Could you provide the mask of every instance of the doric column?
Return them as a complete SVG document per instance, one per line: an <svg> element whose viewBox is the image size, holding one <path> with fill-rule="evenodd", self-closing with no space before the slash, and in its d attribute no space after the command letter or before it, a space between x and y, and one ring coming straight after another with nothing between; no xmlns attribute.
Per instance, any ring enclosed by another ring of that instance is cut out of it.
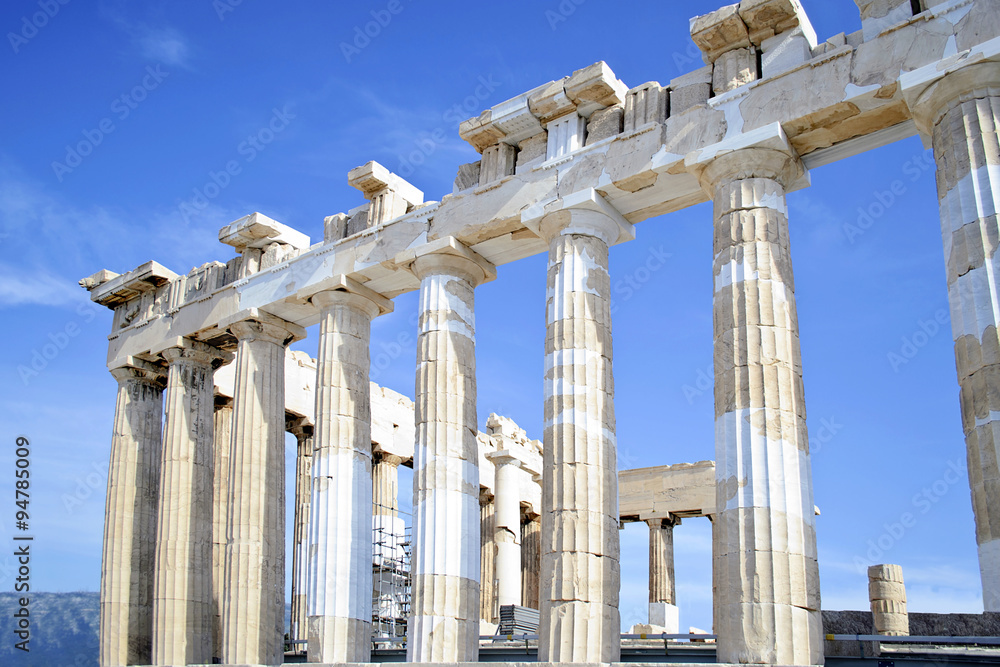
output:
<svg viewBox="0 0 1000 667"><path fill-rule="evenodd" d="M109 468L104 534L100 603L100 666L105 667L151 663L153 578L149 576L154 564L156 527L160 479L164 369L130 358L130 365L112 369L112 374L118 382L118 389Z"/></svg>
<svg viewBox="0 0 1000 667"><path fill-rule="evenodd" d="M671 519L653 519L646 522L650 528L649 547L649 603L659 603L676 604L675 595L675 582L673 544L673 529L677 522Z"/></svg>
<svg viewBox="0 0 1000 667"><path fill-rule="evenodd" d="M313 425L307 422L305 418L298 418L288 423L288 431L297 437L294 520L292 547L293 551L291 603L291 612L289 634L290 640L307 640L307 596L306 557L311 497L311 484L313 453ZM303 650L303 645L294 645L295 650Z"/></svg>
<svg viewBox="0 0 1000 667"><path fill-rule="evenodd" d="M211 662L214 619L212 576L213 526L214 412L214 370L233 356L199 342L185 340L161 352L168 365L155 562L153 615L154 623L152 661L154 665L184 665Z"/></svg>
<svg viewBox="0 0 1000 667"><path fill-rule="evenodd" d="M664 627L668 633L677 633L679 617L676 604L673 539L673 527L680 523L680 519L671 517L666 519L652 519L647 521L649 528L649 624Z"/></svg>
<svg viewBox="0 0 1000 667"><path fill-rule="evenodd" d="M963 427L967 448L968 473L974 513L985 611L1000 611L1000 407L1000 290L996 276L1000 273L998 209L1000 205L1000 62L975 62L983 57L974 55L945 70L930 66L904 75L901 79L905 96L923 137L932 141L937 169L937 183L952 327L955 349Z"/></svg>
<svg viewBox="0 0 1000 667"><path fill-rule="evenodd" d="M714 201L714 328L717 502L718 557L718 661L775 664L822 664L823 648L812 487L785 197L786 189L805 175L781 128L776 124L706 149L688 163Z"/></svg>
<svg viewBox="0 0 1000 667"><path fill-rule="evenodd" d="M620 654L620 619L618 607L620 581L618 496L610 304L609 246L632 235L632 227L593 190L563 198L564 209L543 217L537 231L549 243L546 314L545 409L543 460L540 636L538 657L541 662L618 662Z"/></svg>
<svg viewBox="0 0 1000 667"><path fill-rule="evenodd" d="M869 589L869 597L875 633L880 635L903 636L909 635L909 627L905 587L901 565L880 564L868 567Z"/></svg>
<svg viewBox="0 0 1000 667"><path fill-rule="evenodd" d="M539 582L540 566L541 524L539 515L533 514L524 517L522 524L521 550L522 562L522 592L521 605L538 610L539 604L540 580Z"/></svg>
<svg viewBox="0 0 1000 667"><path fill-rule="evenodd" d="M302 328L261 312L250 315L240 314L227 326L237 341L230 464L226 564L223 613L223 664L281 664L283 656L285 593L284 582L285 534L285 455L284 365L287 344L306 335Z"/></svg>
<svg viewBox="0 0 1000 667"><path fill-rule="evenodd" d="M480 513L481 559L480 580L481 584L480 605L480 619L492 624L498 622L496 615L496 592L495 588L496 580L496 556L494 544L495 514L494 496L482 488L480 495Z"/></svg>
<svg viewBox="0 0 1000 667"><path fill-rule="evenodd" d="M317 363L315 444L312 477L312 514L309 535L308 591L308 660L323 663L365 662L370 661L372 605L372 466L369 349L371 320L382 312L392 311L391 301L343 277L339 289L320 292L312 296L312 303L320 309L320 337Z"/></svg>
<svg viewBox="0 0 1000 667"><path fill-rule="evenodd" d="M414 519L412 569L412 615L408 629L407 660L414 662L477 662L480 604L480 518L476 399L474 287L496 275L491 264L452 239L445 239L446 244L415 258L409 267L420 281L415 404L416 434L413 489Z"/></svg>
<svg viewBox="0 0 1000 667"><path fill-rule="evenodd" d="M496 554L497 589L496 593L498 606L513 605L521 605L521 546L520 495L518 472L522 462L507 451L500 451L487 454L488 459L494 463L495 473L495 512L494 539Z"/></svg>
<svg viewBox="0 0 1000 667"><path fill-rule="evenodd" d="M229 456L231 441L233 408L231 398L215 395L215 402L213 438L214 443L213 496L213 550L212 554L213 574L213 657L221 660L223 635L222 624L225 578L225 561L226 557L229 489Z"/></svg>
<svg viewBox="0 0 1000 667"><path fill-rule="evenodd" d="M395 518L398 514L398 467L402 462L402 457L382 452L376 458L373 469L373 494L374 512L376 516L386 516Z"/></svg>

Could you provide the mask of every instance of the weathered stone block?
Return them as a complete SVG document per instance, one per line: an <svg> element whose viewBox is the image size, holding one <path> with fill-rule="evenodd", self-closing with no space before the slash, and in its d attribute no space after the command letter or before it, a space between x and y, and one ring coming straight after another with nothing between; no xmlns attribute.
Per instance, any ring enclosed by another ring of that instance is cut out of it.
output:
<svg viewBox="0 0 1000 667"><path fill-rule="evenodd" d="M746 47L728 51L720 55L714 63L713 76L713 91L717 95L734 89L758 78L756 53L754 47Z"/></svg>
<svg viewBox="0 0 1000 667"><path fill-rule="evenodd" d="M627 94L625 103L624 132L630 132L649 123L662 123L667 116L669 91L661 86L655 80L633 88Z"/></svg>
<svg viewBox="0 0 1000 667"><path fill-rule="evenodd" d="M478 185L480 181L480 177L482 161L460 165L454 182L453 189L454 194Z"/></svg>
<svg viewBox="0 0 1000 667"><path fill-rule="evenodd" d="M589 145L598 141L620 134L622 131L624 111L621 106L614 106L594 112L590 117L587 124L586 139L586 144Z"/></svg>

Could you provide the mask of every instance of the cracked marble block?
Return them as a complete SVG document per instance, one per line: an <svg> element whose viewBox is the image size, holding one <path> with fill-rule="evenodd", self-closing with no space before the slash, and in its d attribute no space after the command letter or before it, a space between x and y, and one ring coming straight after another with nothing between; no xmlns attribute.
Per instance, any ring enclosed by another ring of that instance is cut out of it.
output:
<svg viewBox="0 0 1000 667"><path fill-rule="evenodd" d="M631 234L631 226L594 192L584 208L569 208L543 217L538 231L549 243L546 313L545 404L541 538L539 660L555 662L616 662L620 656L618 495L608 256L610 245Z"/></svg>
<svg viewBox="0 0 1000 667"><path fill-rule="evenodd" d="M481 547L480 536L481 518L476 401L474 290L477 285L496 276L491 264L450 238L441 248L414 258L408 265L420 282L415 401L416 443L414 450L412 588L411 617L408 629L407 660L413 662L477 662L479 643Z"/></svg>
<svg viewBox="0 0 1000 667"><path fill-rule="evenodd" d="M202 343L186 340L161 352L169 367L164 405L164 427L156 542L156 563L154 572L152 665L181 665L211 662L214 618L212 575L213 526L214 410L214 370L232 356Z"/></svg>
<svg viewBox="0 0 1000 667"><path fill-rule="evenodd" d="M1000 62L957 63L950 71L932 65L910 73L902 79L904 93L924 140L929 139L934 151L951 320L960 393L961 414L967 449L968 471L974 513L985 611L1000 611L1000 411L1000 314L997 309L1000 293L996 277L1000 269L998 209L1000 201Z"/></svg>
<svg viewBox="0 0 1000 667"><path fill-rule="evenodd" d="M344 290L326 290L313 295L310 301L320 309L320 334L317 369L315 423L307 573L307 628L309 661L325 663L369 662L371 646L373 481L372 474L370 367L370 330L372 318L391 309L391 302L377 295L366 295Z"/></svg>
<svg viewBox="0 0 1000 667"><path fill-rule="evenodd" d="M821 664L824 660L812 485L785 195L787 187L802 178L804 171L777 125L767 131L770 136L750 146L721 144L688 161L714 202L714 338L717 508L714 526L719 661L773 664Z"/></svg>
<svg viewBox="0 0 1000 667"><path fill-rule="evenodd" d="M285 493L284 438L285 434L284 375L286 347L293 339L305 337L303 329L260 312L259 317L240 319L227 324L237 341L230 461L226 564L222 628L222 664L280 664L283 654L284 621Z"/></svg>
<svg viewBox="0 0 1000 667"><path fill-rule="evenodd" d="M162 449L163 369L138 360L132 360L132 365L116 368L111 371L118 383L118 390L111 450L105 518L100 604L99 652L101 665L150 664L153 624L152 607L154 579L148 575L154 563Z"/></svg>

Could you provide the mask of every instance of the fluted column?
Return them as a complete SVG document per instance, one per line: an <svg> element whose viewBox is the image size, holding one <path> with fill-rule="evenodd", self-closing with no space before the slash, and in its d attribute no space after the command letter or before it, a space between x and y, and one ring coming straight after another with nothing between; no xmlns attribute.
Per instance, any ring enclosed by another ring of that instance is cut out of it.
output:
<svg viewBox="0 0 1000 667"><path fill-rule="evenodd" d="M671 519L655 519L646 521L650 529L649 544L649 603L657 603L676 604L673 541L673 528L677 522Z"/></svg>
<svg viewBox="0 0 1000 667"><path fill-rule="evenodd" d="M494 546L495 512L494 496L488 493L485 489L481 489L480 498L480 534L481 538L480 601L480 619L489 623L497 623L496 611L496 569L495 565L496 555Z"/></svg>
<svg viewBox="0 0 1000 667"><path fill-rule="evenodd" d="M213 576L213 657L221 660L223 635L222 626L223 601L225 596L225 562L226 556L229 488L229 456L231 441L233 408L232 399L216 395L215 400L213 439L214 443L213 496L213 550L212 554Z"/></svg>
<svg viewBox="0 0 1000 667"><path fill-rule="evenodd" d="M398 467L402 462L402 457L382 452L377 457L373 469L373 492L374 512L377 516L398 517Z"/></svg>
<svg viewBox="0 0 1000 667"><path fill-rule="evenodd" d="M906 97L922 135L931 139L937 168L937 184L953 338L954 338L962 420L967 449L968 476L971 489L985 610L1000 612L1000 416L1000 289L996 278L1000 270L998 210L1000 206L1000 62L971 62L982 56L972 55L947 69L927 67L901 77Z"/></svg>
<svg viewBox="0 0 1000 667"><path fill-rule="evenodd" d="M214 432L214 369L233 356L201 343L185 340L181 346L162 351L168 365L155 562L153 615L154 623L152 661L154 665L185 665L211 662L214 613L212 580Z"/></svg>
<svg viewBox="0 0 1000 667"><path fill-rule="evenodd" d="M714 325L717 509L720 553L718 558L718 661L774 664L822 664L824 658L811 475L785 196L786 188L805 174L778 124L757 132L760 141L748 147L735 142L704 150L705 160L689 162L714 201Z"/></svg>
<svg viewBox="0 0 1000 667"><path fill-rule="evenodd" d="M391 302L373 293L369 296L340 290L320 292L312 297L313 304L320 308L320 337L317 364L315 449L314 453L312 514L309 537L308 594L308 660L325 663L369 662L372 632L372 508L373 504L369 351L371 319L391 309Z"/></svg>
<svg viewBox="0 0 1000 667"><path fill-rule="evenodd" d="M524 518L521 528L522 532L521 544L522 590L521 606L538 609L539 603L540 581L539 582L540 564L541 524L539 515L533 514Z"/></svg>
<svg viewBox="0 0 1000 667"><path fill-rule="evenodd" d="M407 660L415 662L476 662L478 658L481 553L476 396L474 290L477 285L496 275L492 266L464 247L456 244L439 252L418 256L410 267L420 281L415 408L417 434L414 457L414 542L412 562L412 615L408 631Z"/></svg>
<svg viewBox="0 0 1000 667"><path fill-rule="evenodd" d="M505 451L489 453L486 457L494 463L495 473L495 514L494 539L496 555L497 589L496 593L498 606L513 605L521 605L521 547L520 494L518 472L522 462Z"/></svg>
<svg viewBox="0 0 1000 667"><path fill-rule="evenodd" d="M285 592L284 582L285 534L285 455L284 363L287 345L294 339L304 337L304 331L295 325L260 313L251 318L230 323L229 330L237 338L233 419L230 453L229 498L223 620L223 663L278 665L283 659Z"/></svg>
<svg viewBox="0 0 1000 667"><path fill-rule="evenodd" d="M540 637L538 655L540 662L618 662L620 654L618 494L608 257L609 246L632 228L594 192L586 203L592 208L570 208L544 217L538 232L549 242L546 315L545 410L543 461Z"/></svg>
<svg viewBox="0 0 1000 667"><path fill-rule="evenodd" d="M112 374L119 383L109 465L101 580L99 660L102 667L115 667L122 665L147 664L151 663L153 578L149 576L154 563L162 449L162 424L164 369L138 360L131 360L132 365L113 369Z"/></svg>
<svg viewBox="0 0 1000 667"><path fill-rule="evenodd" d="M294 521L293 525L291 611L289 634L290 640L307 640L307 595L306 556L311 498L311 482L313 455L313 425L308 423L304 418L300 418L289 424L289 430L297 439ZM304 649L303 645L294 645L296 651Z"/></svg>

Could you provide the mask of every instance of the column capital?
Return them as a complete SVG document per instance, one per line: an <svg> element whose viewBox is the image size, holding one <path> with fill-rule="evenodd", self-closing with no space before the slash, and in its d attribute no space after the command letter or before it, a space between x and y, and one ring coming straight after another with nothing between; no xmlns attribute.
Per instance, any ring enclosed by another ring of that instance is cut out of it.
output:
<svg viewBox="0 0 1000 667"><path fill-rule="evenodd" d="M137 380L163 388L166 383L167 370L164 366L146 361L129 355L108 369L115 379L120 383L130 380Z"/></svg>
<svg viewBox="0 0 1000 667"><path fill-rule="evenodd" d="M493 501L494 497L493 492L489 489L485 487L481 486L480 489L479 502L481 507L488 505Z"/></svg>
<svg viewBox="0 0 1000 667"><path fill-rule="evenodd" d="M255 308L241 311L219 322L219 329L227 329L239 340L260 340L286 346L292 342L306 337L305 329L300 326Z"/></svg>
<svg viewBox="0 0 1000 667"><path fill-rule="evenodd" d="M509 450L498 450L500 451L490 452L485 455L485 457L496 465L499 466L509 465L518 468L522 467L523 462Z"/></svg>
<svg viewBox="0 0 1000 667"><path fill-rule="evenodd" d="M216 369L232 361L235 357L232 353L189 338L179 337L166 341L159 347L151 352L158 354L164 358L168 365L184 361L209 366Z"/></svg>
<svg viewBox="0 0 1000 667"><path fill-rule="evenodd" d="M397 467L404 461L403 457L393 454L387 453L383 451L379 451L374 454L375 462L377 464L385 464Z"/></svg>
<svg viewBox="0 0 1000 667"><path fill-rule="evenodd" d="M380 293L345 275L339 274L320 281L298 292L295 296L320 308L325 308L337 303L354 307L368 313L372 319L380 315L393 312L394 306L393 301Z"/></svg>
<svg viewBox="0 0 1000 667"><path fill-rule="evenodd" d="M452 236L447 236L416 248L405 250L396 255L394 260L397 267L412 273L420 281L427 275L438 273L445 273L464 277L475 286L494 280L496 276L496 268L492 263Z"/></svg>
<svg viewBox="0 0 1000 667"><path fill-rule="evenodd" d="M609 246L635 239L634 226L623 217L614 206L593 188L588 188L566 196L554 202L540 203L526 209L522 214L522 224L548 242L561 235L577 234L597 237L605 241Z"/></svg>
<svg viewBox="0 0 1000 667"><path fill-rule="evenodd" d="M779 123L774 123L689 153L684 160L687 170L698 178L700 185L710 197L714 197L716 186L732 181L753 178L764 178L778 181L787 192L809 186L809 174Z"/></svg>
<svg viewBox="0 0 1000 667"><path fill-rule="evenodd" d="M300 440L305 437L312 438L314 433L314 425L305 417L294 417L290 418L286 415L286 424L285 431L295 436Z"/></svg>
<svg viewBox="0 0 1000 667"><path fill-rule="evenodd" d="M665 518L646 519L645 522L651 529L657 529L665 527L673 527L681 524L681 518L671 514Z"/></svg>
<svg viewBox="0 0 1000 667"><path fill-rule="evenodd" d="M899 81L902 95L926 146L934 127L953 104L969 97L1000 96L1000 38L995 38L977 47L975 51L967 51L945 60L947 65L942 68L942 63L936 62L901 75Z"/></svg>

